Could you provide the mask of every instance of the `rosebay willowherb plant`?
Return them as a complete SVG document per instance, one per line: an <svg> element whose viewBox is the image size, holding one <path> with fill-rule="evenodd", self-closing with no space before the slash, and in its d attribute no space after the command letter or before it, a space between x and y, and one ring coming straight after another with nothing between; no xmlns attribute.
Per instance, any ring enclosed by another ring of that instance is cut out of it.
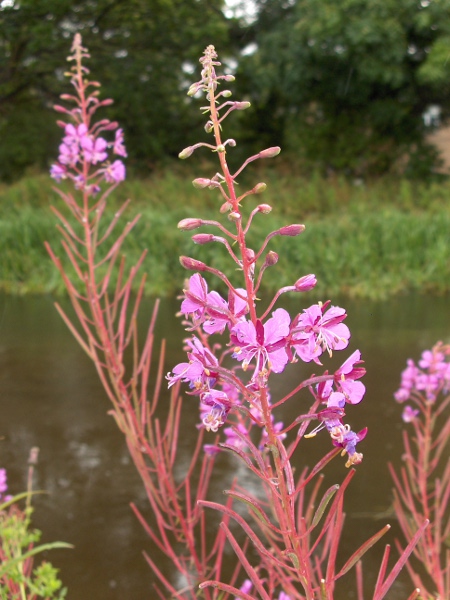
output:
<svg viewBox="0 0 450 600"><path fill-rule="evenodd" d="M422 590L423 597L427 599L439 599L450 598L450 513L449 509L450 491L450 462L448 456L450 433L450 345L439 342L430 350L424 351L417 365L410 358L407 362L407 367L402 374L401 386L395 394L395 399L401 403L408 402L403 411L403 419L407 425L403 433L404 450L403 465L398 473L390 463L389 467L394 481L394 508L405 537L408 541L424 518L428 519L430 524L414 550L415 561L408 561L408 570L414 585ZM429 576L425 580L423 570Z"/></svg>
<svg viewBox="0 0 450 600"><path fill-rule="evenodd" d="M156 357L157 366L152 370L154 355L154 332L157 309L156 303L144 341L139 339L137 319L143 294L145 275L141 278L134 296L133 286L145 256L129 267L121 256L123 244L139 217L135 218L116 234L116 228L128 201L108 220L106 199L125 176L125 168L122 160L126 155L122 131L107 119L95 120L97 110L110 104L111 100L99 100L99 83L88 79L89 72L84 63L89 56L77 33L68 60L74 63L68 75L76 93L61 97L73 107L55 106L56 110L65 116L65 120L57 122L64 132L57 163L52 166L51 175L58 183L69 180L68 190L56 188L66 207L66 213L53 209L61 224L62 245L69 263L61 261L47 243L47 250L61 274L74 309L78 325L57 304L57 309L80 345L94 364L112 407L110 412L124 436L132 459L143 482L154 519L148 524L136 506L131 506L150 537L159 556L165 555L172 566L167 573L150 552L144 554L162 587L155 586L159 597L164 598L163 588L172 598L197 598L199 580L221 576L226 538L224 533L213 540L208 539L205 515L196 500L206 499L214 458L202 453L203 431L199 432L198 443L186 468L186 460L177 450L183 403L176 384L172 388L169 408L163 421L156 415L163 377L164 342ZM205 598L214 599L218 594L207 591ZM174 588L174 580L181 583L181 590ZM239 567L231 580L238 578Z"/></svg>
<svg viewBox="0 0 450 600"><path fill-rule="evenodd" d="M227 166L226 149L235 145L234 140L221 141L222 122L232 111L247 108L248 103L226 100L232 94L218 85L233 78L215 74L218 63L213 47L208 47L202 59L202 79L190 88L190 95L206 91L208 101L206 130L214 135L213 143L192 145L180 154L184 159L202 145L218 154L222 173L193 181L196 186L217 189L223 200L220 212L228 218L227 224L195 218L183 219L179 228L192 231L206 224L218 233L194 233L194 243L221 243L242 275L241 287L211 265L183 256L182 265L196 272L189 280L181 307L193 336L187 341L188 361L175 366L168 376L171 392L169 409L163 419L156 413L163 379L164 347L162 343L153 371L155 310L143 342L139 338L138 316L143 294L144 278L134 285L145 255L131 267L120 254L138 216L116 234L116 228L127 204L108 219L107 198L126 175L122 159L126 156L122 130L107 119L96 120L97 111L112 102L99 99L98 82L89 81L84 61L89 57L77 33L69 60L74 63L68 75L76 93L61 98L72 107L56 106L66 120L58 122L64 132L58 160L51 168L52 178L69 186L56 188L66 207L65 213L56 210L68 266L46 245L63 278L78 321L78 326L58 307L59 312L95 367L112 405L111 412L124 436L133 461L143 481L153 517L147 522L136 506L132 506L159 554L144 554L159 581L155 588L159 598L222 600L230 597L272 599L333 598L336 582L356 564L358 597L362 599L362 571L360 558L389 528L385 526L338 568L337 555L344 517L343 495L356 471L350 470L341 486L333 485L320 496L323 467L341 452L346 455L347 467L360 463L363 455L355 448L367 431L353 432L345 420L345 406L361 402L364 392L360 354L357 350L335 371L308 377L281 399L271 398L269 382L291 362L314 363L319 366L322 355L347 348L350 333L344 322L346 311L327 302L313 305L291 318L287 311L274 305L283 293L308 291L316 285L315 276L307 275L279 290L265 309L258 311L257 295L264 272L278 261L278 255L266 247L274 236L294 237L302 233L304 225L289 225L269 234L256 251L246 241L253 219L269 214L271 207L261 203L246 214L243 199L265 191L262 182L238 196L236 192L237 177L252 160L274 157L280 150L272 147L246 160L233 175ZM210 501L209 486L217 453L227 449L260 481L261 489L254 498L245 489L245 481L234 481L223 505ZM187 382L200 401L201 420L197 444L187 467L179 452L179 436L183 410L191 412L192 400L184 404L179 392L180 382ZM291 462L294 453L307 452L307 440L323 430L329 433L333 448L312 469L304 468L296 478ZM372 598L383 598L427 525L424 521L391 571L387 575L387 549ZM283 424L277 415L288 400L303 407L291 423ZM215 275L227 290L227 299L209 289L203 274ZM209 336L226 332L229 337L224 351ZM234 551L235 563L228 555L226 582L224 565L227 540ZM217 521L217 510L222 518L218 532L211 537L211 524ZM168 570L160 561L161 553L171 562ZM237 534L236 524L243 529L243 537ZM227 440L218 444L222 430ZM208 441L208 431L216 434Z"/></svg>
<svg viewBox="0 0 450 600"><path fill-rule="evenodd" d="M225 273L210 265L190 257L181 257L181 265L196 273L189 278L181 306L191 338L186 341L188 361L175 366L167 376L170 386L180 382L188 383L191 395L198 397L202 428L216 433L222 426L226 441L204 447L208 454L228 450L260 481L264 499L248 493L242 481L225 494L248 509L252 520L245 520L241 511L206 500L200 501L202 507L215 509L241 526L255 551L256 559L250 560L227 523L220 524L248 577L239 589L222 581L210 580L200 583L201 590L214 588L247 600L256 597L265 599L333 598L337 581L355 565L370 546L386 532L387 526L364 544L338 569L336 562L343 521L343 494L355 472L351 470L341 486L332 486L320 497L321 471L327 462L340 453L347 456L346 467L361 463L362 455L356 448L368 431L354 432L345 421L345 406L360 404L366 390L360 379L365 374L359 350L354 351L335 372L309 376L282 398L271 398L270 384L291 362L315 363L321 367L321 356L347 348L350 332L344 322L347 314L343 308L320 302L304 309L293 317L283 308L275 308L279 297L286 292L302 293L311 290L316 284L315 275L307 274L279 290L265 308L260 309L257 297L265 270L279 262L277 253L268 249L269 241L276 236L296 237L304 231L304 224L293 224L271 231L256 249L248 245L248 234L255 218L264 218L273 208L265 203L247 209L248 199L265 191L265 183L258 183L250 190L237 193L237 178L252 161L276 157L281 150L277 147L268 148L249 158L233 174L227 163L227 149L236 146L235 140L222 138L224 120L234 111L249 108L249 102L229 100L232 92L219 86L233 80L233 76L217 74L216 67L220 67L214 47L209 45L201 59L201 79L190 87L188 95L205 94L207 103L201 110L206 114L205 130L213 136L213 143L198 143L187 147L180 154L181 159L189 158L197 148L207 148L217 154L221 171L209 178L196 178L193 186L218 191L221 202L220 213L228 218L226 223L193 217L179 222L180 230L191 231L206 226L215 233L195 233L192 238L195 244L221 244L231 257L231 268L241 273L241 286L237 287ZM329 433L334 448L311 469L305 467L297 478L291 463L294 453L308 453L302 440L313 437L323 430ZM427 523L425 519L391 572L386 576L388 549L383 560L373 595L374 599L383 599ZM284 424L279 419L280 410L287 401L304 406L290 423ZM215 277L227 291L226 299L216 291L210 291L204 275ZM362 598L362 570L358 567L358 594ZM225 345L217 344L213 334L226 335Z"/></svg>

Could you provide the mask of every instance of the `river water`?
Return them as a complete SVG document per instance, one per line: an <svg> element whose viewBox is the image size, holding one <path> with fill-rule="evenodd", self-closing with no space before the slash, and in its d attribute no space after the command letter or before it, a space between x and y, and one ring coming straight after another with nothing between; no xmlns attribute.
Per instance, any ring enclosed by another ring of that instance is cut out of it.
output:
<svg viewBox="0 0 450 600"><path fill-rule="evenodd" d="M70 600L147 600L157 597L152 590L153 577L142 556L142 549L154 556L154 548L129 508L131 500L145 511L145 495L120 433L108 413L109 406L92 365L72 338L56 312L51 297L0 297L0 465L7 468L11 493L17 493L25 488L27 456L31 447L40 447L40 458L36 473L35 489L46 490L49 494L35 498L34 525L43 531L43 542L59 540L73 543L76 549L53 551L46 556L58 567ZM391 486L386 464L390 459L398 462L401 449L401 409L392 398L407 357L418 358L422 350L430 347L439 339L450 341L450 298L413 295L382 302L344 299L332 302L347 309L352 338L349 348L339 354L338 365L357 347L361 350L367 371L364 381L367 391L363 402L346 413L354 429L369 425L369 435L361 445L364 457L346 498L346 533L343 540L343 556L349 556L356 546L389 521L393 524L392 544L396 533L395 520L390 514ZM168 370L183 358L180 347L183 332L175 316L179 303L175 300L162 302L157 332L168 339ZM310 440L309 465L329 448L329 440L323 435ZM298 379L298 371L291 369L275 383L274 395L290 389ZM345 474L344 461L337 460L327 478L328 485L341 481ZM195 441L196 404L192 399L192 427L185 430L187 451ZM390 596L394 600L406 598L412 589L402 578ZM373 581L379 550L364 561L369 583ZM308 407L291 406L290 410L305 413ZM355 598L349 590L343 598ZM222 484L219 477L216 484L218 491Z"/></svg>

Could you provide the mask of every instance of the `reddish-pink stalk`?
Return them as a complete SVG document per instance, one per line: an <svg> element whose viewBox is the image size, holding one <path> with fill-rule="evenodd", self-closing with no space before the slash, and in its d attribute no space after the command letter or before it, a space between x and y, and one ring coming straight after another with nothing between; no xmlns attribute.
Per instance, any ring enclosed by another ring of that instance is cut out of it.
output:
<svg viewBox="0 0 450 600"><path fill-rule="evenodd" d="M432 582L432 586L425 584L423 578L417 571L412 562L408 562L408 571L414 584L429 598L443 598L450 597L450 579L448 566L450 561L450 551L445 547L450 531L450 517L448 513L450 494L450 464L448 460L443 460L450 436L450 417L446 416L445 412L450 404L450 394L444 390L444 381L426 397L425 392L414 387L410 392L409 400L413 402L418 413L406 427L403 433L404 452L403 457L404 464L398 473L391 463L389 467L394 484L394 507L400 526L407 541L411 540L425 519L430 523L414 550L414 555ZM438 343L429 354L450 356L450 346ZM402 551L402 546L397 541L397 547Z"/></svg>
<svg viewBox="0 0 450 600"><path fill-rule="evenodd" d="M59 305L58 310L79 343L93 362L101 382L113 407L111 413L125 437L129 452L143 482L154 517L155 525L149 525L134 505L133 510L155 544L169 559L186 581L187 587L182 593L177 591L154 561L146 557L164 589L175 597L196 599L197 595L197 580L219 575L222 564L221 556L216 556L212 568L206 560L213 556L205 531L204 516L196 503L207 495L214 459L201 454L202 438L201 433L184 480L177 482L175 475L182 402L177 384L171 390L170 407L165 423L161 423L156 414L163 379L164 343L159 350L159 363L155 374L151 372L157 302L141 349L139 344L137 321L144 285L144 277L140 282L136 296L132 297L133 286L145 254L127 270L124 259L119 259L124 241L139 218L135 217L118 236L112 234L128 200L111 220L103 234L99 234L107 196L117 184L111 184L96 203L87 185L79 191L80 201L71 194L57 190L68 209L68 217L54 210L62 225L63 248L75 272L75 277L70 276L62 262L46 243L47 250L62 276L80 327L74 325ZM90 123L96 108L106 103L97 101L96 93L88 95L87 89L91 84L86 79L87 71L81 61L88 56L77 34L73 46L75 66L72 72L72 81L77 93L75 110L58 109L92 132L102 130ZM80 170L85 182L92 180L91 164L84 158ZM224 552L225 533L219 533L214 548L219 554ZM119 267L117 286L110 292L110 278L118 263ZM192 474L201 464L198 482L194 487ZM206 589L204 598L211 600L216 596ZM125 355L132 354L131 367L127 367ZM109 247L101 256L98 251L108 243ZM150 400L150 384L155 386Z"/></svg>
<svg viewBox="0 0 450 600"><path fill-rule="evenodd" d="M270 404L267 379L261 378L253 392L243 390L234 373L222 367L219 360L218 366L214 366L215 376L234 385L251 404L257 399L261 415L259 425L266 433L265 447L269 453L255 447L248 435L233 427L234 436L242 442L246 450L228 443L220 445L237 455L261 482L267 497L266 505L245 493L231 493L234 499L246 504L257 524L259 534L233 508L210 502L201 502L202 506L213 508L235 520L240 525L257 551L261 562L259 567L267 573L266 584L262 587L261 576L249 562L230 530L225 527L228 539L260 597L266 599L268 590L274 591L278 585L294 598L314 599L317 595L332 600L335 581L361 560L362 555L389 529L384 528L359 548L336 575L336 563L339 541L344 521L343 494L354 472L349 474L329 507L328 506L337 488L330 488L321 499L316 514L310 510L318 493L320 481L313 487L305 517L304 511L306 486L338 451L331 452L309 473L305 470L296 484L290 460L306 430L308 420L318 417L315 413L321 401L312 388L333 379L333 375L313 377L301 383L290 393L274 404ZM246 236L253 218L261 210L253 209L245 224L241 204L242 200L266 185L262 184L238 196L235 189L235 178L253 160L275 156L279 152L279 148L270 148L246 160L233 176L230 172L226 158L226 145L235 146L233 139L222 142L221 134L223 121L233 108L220 115L220 109L233 103L220 104L221 95L228 97L232 92L217 92L221 77L216 77L215 66L219 65L213 46L208 46L202 59L202 80L191 86L189 96L202 89L206 91L208 106L201 109L210 114L206 129L214 135L214 144L198 143L180 152L180 158L187 158L201 145L218 153L222 173L211 179L197 179L193 182L196 188L219 188L225 202L221 209L235 225L236 232L232 233L219 225L220 230L237 243L239 255L226 244L234 263L238 255L243 278L250 320L256 332L280 295L286 291L301 291L294 286L281 289L259 318L256 309L256 292L260 285L264 269L277 261L277 256L270 256L261 268L255 287L253 277L256 260L260 258L270 239L276 235L298 235L305 227L298 225L292 225L268 235L259 251L255 253L247 247ZM315 399L309 414L299 416L294 422L283 429L283 436L294 427L298 428L297 439L286 449L273 420L273 411L306 386L311 390ZM214 274L234 293L234 288L224 273L197 260L182 256L181 264L191 270ZM383 593L392 583L407 556L406 552L385 580L385 565L381 566L378 581ZM205 349L211 349L200 325L188 322L188 329L195 330ZM189 230L207 224L199 218L180 222L179 228ZM202 590L210 586L235 593L228 585L214 579L201 585ZM206 243L216 240L211 234L195 234L193 242ZM358 576L358 594L362 595L362 575ZM250 417L248 410L240 404L239 411ZM270 207L262 205L261 212L270 212ZM315 531L327 509L320 530ZM245 109L249 103L234 103ZM297 590L299 584L305 597ZM212 317L217 309L212 305ZM417 541L417 536L409 551ZM243 591L241 597L247 597Z"/></svg>

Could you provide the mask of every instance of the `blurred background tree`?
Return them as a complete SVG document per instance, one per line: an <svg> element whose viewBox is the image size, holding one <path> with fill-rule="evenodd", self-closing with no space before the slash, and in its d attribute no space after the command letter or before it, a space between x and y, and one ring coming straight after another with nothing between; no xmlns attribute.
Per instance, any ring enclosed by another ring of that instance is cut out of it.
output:
<svg viewBox="0 0 450 600"><path fill-rule="evenodd" d="M247 133L251 139L264 134L268 144L282 143L302 157L326 170L346 172L353 175L377 174L387 172L398 160L410 157L409 169L416 173L430 170L436 154L425 142L424 112L431 103L439 105L445 118L450 106L450 1L445 0L256 0L258 15L247 31L247 54L239 62L237 83L253 102L253 129Z"/></svg>
<svg viewBox="0 0 450 600"><path fill-rule="evenodd" d="M74 32L79 31L91 55L89 66L93 78L102 79L102 97L114 97L114 106L108 109L108 117L119 121L125 130L130 157L128 164L146 170L163 157L177 154L186 142L187 131L201 119L198 109L181 91L183 84L187 88L200 56L205 46L213 40L220 47L227 47L227 21L221 9L222 0L19 0L4 0L0 6L0 178L14 179L28 166L46 167L50 156L55 158L60 132L54 123L56 114L50 109L62 92L68 92L68 82L61 69L62 57L67 56Z"/></svg>
<svg viewBox="0 0 450 600"><path fill-rule="evenodd" d="M166 158L174 157L189 140L190 133L202 120L197 103L189 100L183 93L198 70L198 58L207 44L214 43L222 59L237 70L236 97L246 96L254 107L246 113L242 132L235 131L246 151L265 145L283 145L284 154L293 162L353 176L378 175L406 162L410 173L427 175L434 167L436 154L426 143L423 113L431 103L439 106L444 119L450 109L450 0L243 0L123 0L0 0L0 178L7 181L20 176L29 167L46 168L55 154L60 135L51 106L68 86L61 67L61 57L68 55L72 35L79 30L92 56L90 66L93 77L102 80L104 97L112 97L116 102L107 113L124 127L129 154L128 167L145 174Z"/></svg>

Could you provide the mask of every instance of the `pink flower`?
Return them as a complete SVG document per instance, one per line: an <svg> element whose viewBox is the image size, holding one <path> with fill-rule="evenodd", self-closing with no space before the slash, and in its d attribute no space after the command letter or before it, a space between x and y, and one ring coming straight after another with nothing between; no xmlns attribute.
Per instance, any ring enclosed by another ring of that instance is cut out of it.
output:
<svg viewBox="0 0 450 600"><path fill-rule="evenodd" d="M356 445L365 438L368 431L366 427L357 433L354 432L347 427L344 432L344 429L341 436L337 436L333 441L333 445L340 447L348 454L348 459L346 463L347 468L353 465L360 464L363 458L362 454L356 451Z"/></svg>
<svg viewBox="0 0 450 600"><path fill-rule="evenodd" d="M213 291L209 293L207 283L201 275L197 273L189 279L189 288L184 290L185 298L181 305L181 310L186 316L190 314L192 315L195 327L203 322L203 329L210 334L219 332L223 332L228 322L228 304L217 292Z"/></svg>
<svg viewBox="0 0 450 600"><path fill-rule="evenodd" d="M233 357L242 362L242 366L245 371L254 358L256 363L252 381L260 374L265 378L271 370L277 374L283 371L288 361L288 356L285 348L286 344L286 339L289 333L290 316L286 310L281 308L274 311L264 325L258 319L255 326L251 321L243 321L236 324L231 331L231 341L234 346Z"/></svg>
<svg viewBox="0 0 450 600"><path fill-rule="evenodd" d="M70 144L62 143L59 147L59 153L60 153L58 158L59 162L63 165L74 166L78 162L80 157L79 154L80 150L78 144Z"/></svg>
<svg viewBox="0 0 450 600"><path fill-rule="evenodd" d="M99 137L94 139L87 135L81 139L80 144L83 150L85 160L90 163L95 164L99 162L103 162L107 157L107 152L105 151L108 145L105 139Z"/></svg>
<svg viewBox="0 0 450 600"><path fill-rule="evenodd" d="M105 180L109 183L118 183L124 180L126 175L126 170L124 165L122 161L117 160L104 169L104 174Z"/></svg>
<svg viewBox="0 0 450 600"><path fill-rule="evenodd" d="M184 290L185 298L181 305L181 311L187 318L187 315L192 314L196 320L202 319L206 303L208 290L207 283L203 277L200 274L196 273L190 277L188 290Z"/></svg>
<svg viewBox="0 0 450 600"><path fill-rule="evenodd" d="M419 371L414 362L410 359L407 359L407 368L402 372L401 377L401 385L399 389L395 392L394 396L397 402L401 403L406 401L410 396L411 392L413 388L416 384L416 379L419 373Z"/></svg>
<svg viewBox="0 0 450 600"><path fill-rule="evenodd" d="M419 414L420 411L417 409L413 409L410 405L406 405L404 409L402 414L402 418L405 423L409 423L413 421Z"/></svg>
<svg viewBox="0 0 450 600"><path fill-rule="evenodd" d="M215 356L205 347L201 343L195 336L187 342L190 349L188 353L189 363L180 363L173 368L172 373L168 373L166 378L169 382L169 388L178 381L189 383L190 387L199 393L203 390L208 390L215 385L217 378L215 370L218 366L218 362Z"/></svg>
<svg viewBox="0 0 450 600"><path fill-rule="evenodd" d="M59 182L67 177L67 171L66 167L56 163L51 166L50 172L50 176L58 182Z"/></svg>
<svg viewBox="0 0 450 600"><path fill-rule="evenodd" d="M8 489L7 480L7 474L6 469L2 468L0 468L0 504L4 502L7 502L12 499L12 496L6 493Z"/></svg>
<svg viewBox="0 0 450 600"><path fill-rule="evenodd" d="M334 374L336 384L345 397L346 402L353 404L358 404L362 399L365 393L365 387L363 383L354 380L361 378L365 373L365 369L361 367L356 367L354 366L364 362L360 360L361 354L359 350L356 350L342 365Z"/></svg>
<svg viewBox="0 0 450 600"><path fill-rule="evenodd" d="M88 134L88 130L87 126L83 123L75 126L72 124L67 124L65 127L65 137L63 138L63 142L69 145L76 144L80 144L81 140Z"/></svg>
<svg viewBox="0 0 450 600"><path fill-rule="evenodd" d="M211 389L201 395L201 403L209 407L209 409L203 417L202 422L206 429L209 431L217 432L218 428L224 424L232 405L230 400L225 392L218 390Z"/></svg>
<svg viewBox="0 0 450 600"><path fill-rule="evenodd" d="M333 350L340 350L347 347L350 336L350 332L347 326L342 323L346 316L345 309L338 307L331 307L327 310L328 302L323 305L319 304L313 305L297 316L294 322L294 326L292 332L292 345L300 358L307 363L313 360L318 364L321 364L318 358L325 350L331 356Z"/></svg>
<svg viewBox="0 0 450 600"><path fill-rule="evenodd" d="M252 580L246 579L243 583L239 589L243 592L249 594L252 589L253 585L251 581Z"/></svg>
<svg viewBox="0 0 450 600"><path fill-rule="evenodd" d="M124 141L123 130L121 129L117 129L115 133L115 140L113 146L113 153L123 157L127 157L127 153L125 147L123 143Z"/></svg>

